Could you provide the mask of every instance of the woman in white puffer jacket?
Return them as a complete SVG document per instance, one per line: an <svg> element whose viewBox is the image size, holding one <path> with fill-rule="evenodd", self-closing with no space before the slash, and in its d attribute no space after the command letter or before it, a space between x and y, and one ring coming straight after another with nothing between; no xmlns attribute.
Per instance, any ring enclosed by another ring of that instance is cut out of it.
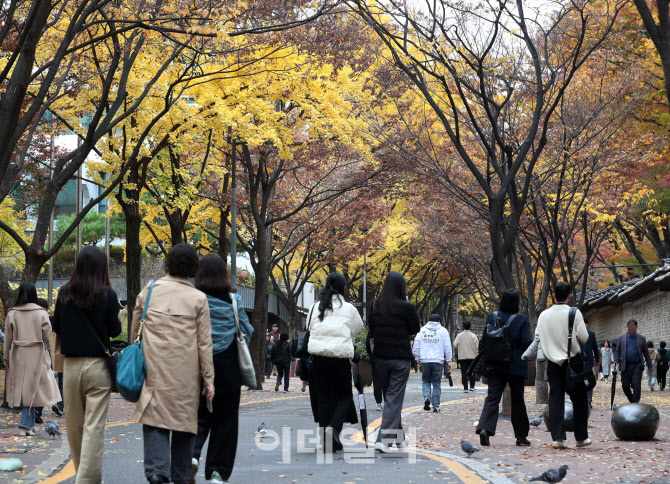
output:
<svg viewBox="0 0 670 484"><path fill-rule="evenodd" d="M363 323L357 309L351 304L345 301L344 296L346 281L341 273L331 273L326 280L326 286L319 301L313 305L309 312L307 326L310 331L308 350L312 358L312 364L310 384L310 392L316 392L316 419L323 436L322 442L324 451L335 451L343 449L339 436L345 422L354 424L358 422L356 411L353 401L351 369L350 359L354 356L354 336L362 331Z"/></svg>

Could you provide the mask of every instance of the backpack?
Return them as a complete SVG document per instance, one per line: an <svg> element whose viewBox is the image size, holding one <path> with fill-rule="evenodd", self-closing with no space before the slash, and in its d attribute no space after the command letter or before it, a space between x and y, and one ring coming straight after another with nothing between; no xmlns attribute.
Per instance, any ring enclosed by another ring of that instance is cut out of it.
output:
<svg viewBox="0 0 670 484"><path fill-rule="evenodd" d="M497 311L493 313L494 317L494 325L487 325L485 331L485 342L483 352L483 356L487 363L510 364L512 359L512 348L510 332L510 324L517 314L511 315L505 324L501 326Z"/></svg>

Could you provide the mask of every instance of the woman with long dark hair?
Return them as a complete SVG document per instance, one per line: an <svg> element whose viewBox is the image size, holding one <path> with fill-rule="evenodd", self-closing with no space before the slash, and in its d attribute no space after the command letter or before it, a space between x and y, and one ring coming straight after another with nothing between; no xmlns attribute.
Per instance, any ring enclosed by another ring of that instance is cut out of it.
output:
<svg viewBox="0 0 670 484"><path fill-rule="evenodd" d="M480 444L486 446L490 445L489 437L495 435L498 417L499 404L505 387L509 385L511 393L511 420L517 446L531 446L527 438L529 431L529 423L524 400L524 388L525 380L528 374L528 362L521 358L525 350L532 342L527 315L519 314L520 306L520 293L515 289L509 289L502 293L498 311L488 314L485 326L492 329L499 328L509 323L509 335L512 351L509 364L492 362L487 362L488 393L484 404L476 431L480 436ZM480 352L486 346L486 327L479 343Z"/></svg>
<svg viewBox="0 0 670 484"><path fill-rule="evenodd" d="M374 300L368 313L368 324L370 339L376 366L377 378L380 384L385 401L380 429L377 436L376 449L386 453L393 442L400 448L406 448L408 440L402 428L401 415L406 385L409 377L410 365L413 356L410 339L420 331L420 323L413 305L408 302L406 281L400 272L390 272L386 278L380 296Z"/></svg>
<svg viewBox="0 0 670 484"><path fill-rule="evenodd" d="M363 329L363 323L357 309L345 300L346 280L342 274L334 272L327 277L324 291L319 301L309 309L307 325L310 331L308 351L312 357L311 381L310 392L314 391L316 395L316 409L318 426L323 433L323 450L328 451L335 451L343 449L339 436L345 422L358 423L355 407L353 403L351 365L350 360L354 355L354 337Z"/></svg>
<svg viewBox="0 0 670 484"><path fill-rule="evenodd" d="M122 330L118 315L120 307L117 296L110 284L107 257L101 249L89 245L79 253L71 280L59 289L54 315L53 329L61 338L61 352L64 356L64 400L68 439L77 475L76 483L101 482L105 425L112 383L107 364L107 352L110 347L110 337L118 336Z"/></svg>
<svg viewBox="0 0 670 484"><path fill-rule="evenodd" d="M195 278L195 287L206 294L210 313L216 393L212 402L212 413L208 410L206 396L201 396L198 412L198 429L192 463L193 471L192 480L197 471L203 446L209 435L209 442L205 467L205 476L213 484L220 484L227 481L231 476L235 460L238 437L238 427L241 384L237 346L234 341L236 331L235 312L233 306L233 297L236 303L240 328L248 344L254 331L245 312L241 296L233 293L225 261L217 254L208 254L201 258L199 270Z"/></svg>
<svg viewBox="0 0 670 484"><path fill-rule="evenodd" d="M6 400L11 407L23 407L19 425L20 435L30 436L35 435L36 408L50 405L58 401L58 387L52 372L49 354L44 350L51 328L48 314L38 303L37 292L34 284L24 281L19 287L15 305L7 312L4 360L6 371Z"/></svg>
<svg viewBox="0 0 670 484"><path fill-rule="evenodd" d="M134 309L130 340L134 341L140 334L147 375L133 418L143 425L145 477L152 484L161 484L165 482L187 483L192 477L192 457L198 426L198 409L201 392L205 392L210 400L214 399L215 393L210 312L206 295L194 287L189 279L198 273L199 259L195 248L184 242L171 247L165 259L166 276L148 284L139 295ZM144 324L139 325L145 312Z"/></svg>

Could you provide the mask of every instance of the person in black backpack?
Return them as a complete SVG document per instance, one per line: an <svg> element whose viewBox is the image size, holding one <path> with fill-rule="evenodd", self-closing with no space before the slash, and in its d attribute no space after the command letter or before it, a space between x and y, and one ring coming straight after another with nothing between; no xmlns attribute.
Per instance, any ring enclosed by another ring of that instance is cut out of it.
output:
<svg viewBox="0 0 670 484"><path fill-rule="evenodd" d="M278 391L282 381L282 375L284 378L284 392L287 393L289 389L290 366L292 359L290 342L288 341L289 337L288 333L281 333L279 341L275 345L272 350L272 360L277 369L277 379L275 387L275 391Z"/></svg>
<svg viewBox="0 0 670 484"><path fill-rule="evenodd" d="M479 345L480 352L485 350L487 342L487 331L509 324L507 335L509 339L509 355L500 355L499 361L487 361L488 394L485 401L476 431L480 436L480 444L486 446L490 445L489 437L495 435L500 401L505 387L509 384L511 392L512 414L511 418L517 446L531 446L527 438L529 431L529 422L524 400L524 383L528 373L528 362L521 359L522 354L532 342L527 315L519 314L520 294L515 288L502 293L499 311L489 314ZM506 358L510 363L503 362Z"/></svg>
<svg viewBox="0 0 670 484"><path fill-rule="evenodd" d="M660 348L658 352L661 358L658 364L657 371L657 375L660 391L664 391L666 384L666 376L668 369L669 358L668 351L666 348L666 342L662 340L659 344Z"/></svg>

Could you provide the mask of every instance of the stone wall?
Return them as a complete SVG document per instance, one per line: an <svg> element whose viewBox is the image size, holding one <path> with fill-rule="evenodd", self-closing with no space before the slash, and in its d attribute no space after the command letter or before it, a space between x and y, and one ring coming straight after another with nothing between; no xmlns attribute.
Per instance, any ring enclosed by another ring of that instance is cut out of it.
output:
<svg viewBox="0 0 670 484"><path fill-rule="evenodd" d="M656 348L662 339L670 344L670 292L656 290L634 302L626 303L621 306L609 306L586 312L589 323L589 328L595 332L599 344L606 339L611 340L626 332L626 322L631 319L638 320L638 331L649 340L653 341Z"/></svg>

